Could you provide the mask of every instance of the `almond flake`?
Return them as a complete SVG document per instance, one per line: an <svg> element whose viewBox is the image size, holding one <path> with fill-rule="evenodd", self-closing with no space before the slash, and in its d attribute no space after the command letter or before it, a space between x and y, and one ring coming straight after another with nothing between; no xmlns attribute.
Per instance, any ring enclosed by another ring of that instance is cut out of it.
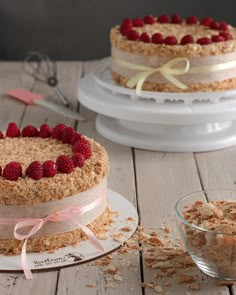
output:
<svg viewBox="0 0 236 295"><path fill-rule="evenodd" d="M156 285L155 287L154 285L154 291L157 293L162 293L163 292L163 288L160 286Z"/></svg>

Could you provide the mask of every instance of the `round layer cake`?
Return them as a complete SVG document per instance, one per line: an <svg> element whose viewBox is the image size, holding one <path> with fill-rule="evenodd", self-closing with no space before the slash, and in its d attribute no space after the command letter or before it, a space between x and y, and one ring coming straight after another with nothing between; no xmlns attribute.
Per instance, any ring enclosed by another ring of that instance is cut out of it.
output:
<svg viewBox="0 0 236 295"><path fill-rule="evenodd" d="M106 179L109 169L109 164L107 152L101 145L93 140L75 132L72 128L60 124L53 128L44 123L39 130L32 126L26 126L21 132L15 123L10 123L5 135L0 131L0 229L1 233L0 242L0 253L7 254L19 254L22 247L22 242L14 238L13 234L14 226L1 224L1 218L43 218L60 210L71 206L86 205L92 202L94 197L98 196L106 190ZM30 237L27 242L27 251L51 251L58 248L76 244L88 237L75 223L70 223L48 222L48 229L45 225L35 236ZM103 235L111 221L111 214L106 197L93 213L85 222L96 236Z"/></svg>
<svg viewBox="0 0 236 295"><path fill-rule="evenodd" d="M165 15L155 17L149 15L145 17L133 19L127 18L119 25L112 28L110 33L112 57L111 72L113 79L120 85L124 87L135 88L139 84L140 89L151 91L176 92L215 91L219 91L236 88L236 33L235 28L223 21L221 22L216 21L209 17L200 20L194 16L188 17L185 21L178 15L169 16Z"/></svg>

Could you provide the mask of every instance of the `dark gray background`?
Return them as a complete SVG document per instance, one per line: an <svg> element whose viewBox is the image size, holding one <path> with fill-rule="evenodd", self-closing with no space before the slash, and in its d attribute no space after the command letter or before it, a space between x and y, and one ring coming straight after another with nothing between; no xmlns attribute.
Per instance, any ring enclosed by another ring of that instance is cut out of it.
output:
<svg viewBox="0 0 236 295"><path fill-rule="evenodd" d="M62 60L89 60L101 58L109 55L110 51L109 38L109 31L111 27L119 23L126 17L142 17L148 14L159 15L166 13L171 15L176 13L184 17L195 15L199 17L210 16L217 20L224 20L236 26L236 0L0 0L0 58L7 60L20 60L24 58L26 52L30 50L40 50L50 55L53 59Z"/></svg>

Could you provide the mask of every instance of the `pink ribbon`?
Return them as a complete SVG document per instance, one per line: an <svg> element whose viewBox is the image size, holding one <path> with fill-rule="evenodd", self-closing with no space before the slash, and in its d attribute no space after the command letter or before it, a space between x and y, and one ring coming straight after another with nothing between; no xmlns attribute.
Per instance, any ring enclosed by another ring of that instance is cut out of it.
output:
<svg viewBox="0 0 236 295"><path fill-rule="evenodd" d="M64 209L58 211L47 216L43 218L0 218L0 224L11 225L9 224L15 225L14 231L14 235L15 239L20 240L24 240L21 253L21 260L22 266L26 279L33 279L33 277L27 258L26 254L26 250L27 240L41 229L46 222L50 221L57 222L74 221L86 234L92 243L95 247L97 251L101 252L105 250L103 247L90 229L85 225L80 222L74 220L75 216L77 218L81 216L87 212L97 207L104 199L106 197L107 189L105 189L103 193L94 201L87 205L83 206L70 206ZM21 229L28 226L32 227L28 234L23 235L18 233L17 230Z"/></svg>

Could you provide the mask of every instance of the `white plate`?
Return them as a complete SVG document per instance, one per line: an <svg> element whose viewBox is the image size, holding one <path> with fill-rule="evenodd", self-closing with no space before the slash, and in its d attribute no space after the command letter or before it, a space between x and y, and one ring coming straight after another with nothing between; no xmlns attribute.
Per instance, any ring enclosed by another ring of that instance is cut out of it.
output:
<svg viewBox="0 0 236 295"><path fill-rule="evenodd" d="M217 103L223 98L236 97L236 89L229 90L225 91L207 92L190 92L180 93L168 92L142 91L141 97L138 96L135 90L123 87L115 83L111 76L110 71L111 58L106 58L96 64L93 69L93 75L95 80L97 84L104 88L108 90L113 94L119 94L126 95L132 99L152 99L159 103L162 103L166 101L181 101L187 104L191 104L195 101L208 101L212 103Z"/></svg>
<svg viewBox="0 0 236 295"><path fill-rule="evenodd" d="M100 240L100 242L104 248L104 252L100 253L96 252L96 250L89 240L81 242L77 247L70 246L57 250L52 255L47 252L37 253L27 253L27 258L32 271L38 271L62 268L91 261L103 256L113 251L121 246L121 243L113 240L112 234L123 233L127 241L134 233L138 225L138 216L135 207L123 196L111 190L108 190L108 198L110 202L110 207L112 211L116 211L120 214L114 217L114 223L110 228L108 234L108 239L104 240ZM8 256L0 255L0 271L8 272L9 271L22 271L21 259L20 255L16 256ZM131 232L124 232L119 230L120 228L127 226L131 228ZM132 217L133 221L126 220L128 217Z"/></svg>

